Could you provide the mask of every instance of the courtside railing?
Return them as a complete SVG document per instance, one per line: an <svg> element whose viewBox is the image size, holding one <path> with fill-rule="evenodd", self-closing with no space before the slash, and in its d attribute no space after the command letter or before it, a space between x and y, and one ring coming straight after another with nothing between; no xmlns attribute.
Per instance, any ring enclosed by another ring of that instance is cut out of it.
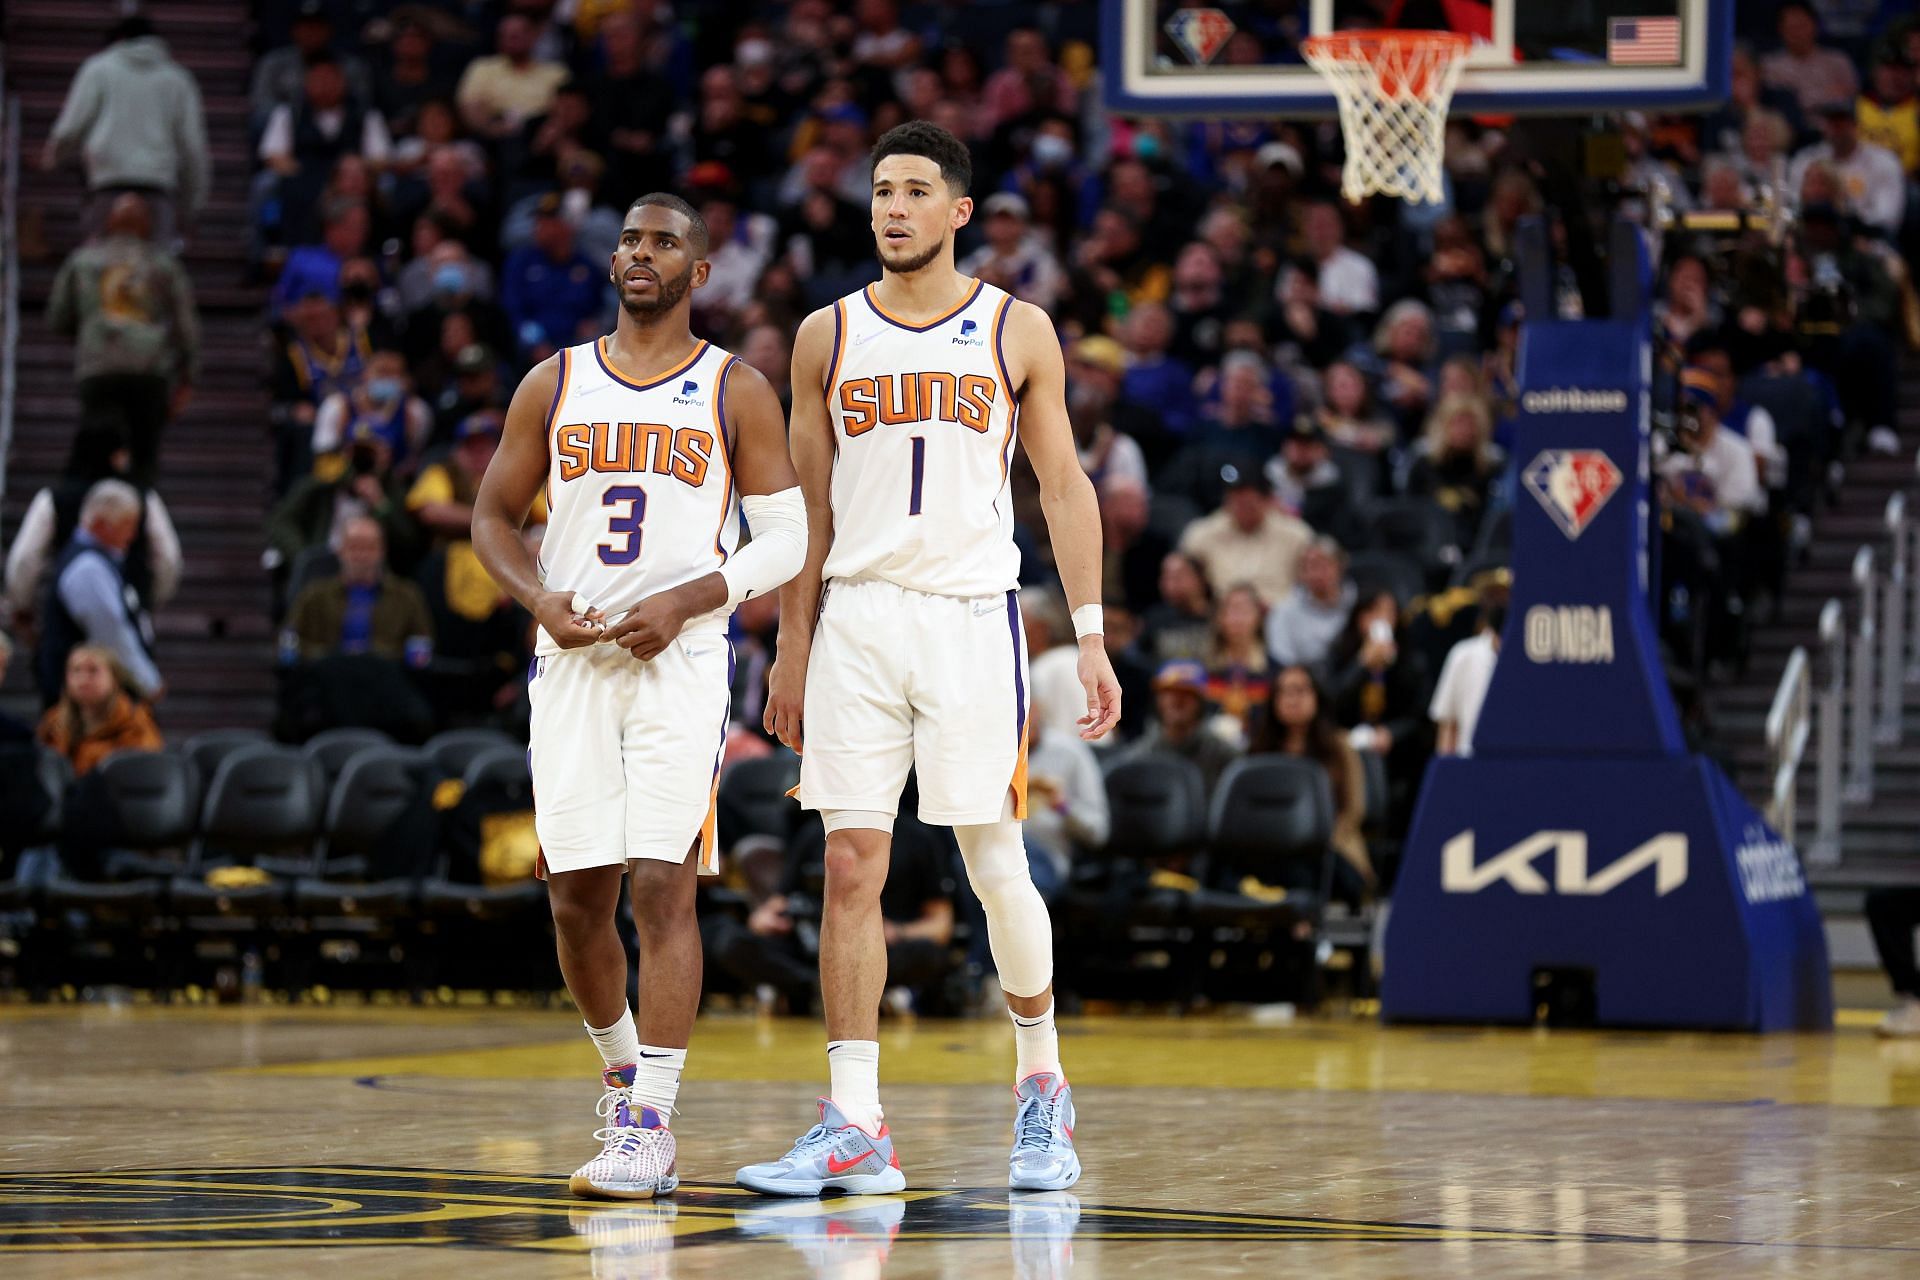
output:
<svg viewBox="0 0 1920 1280"><path fill-rule="evenodd" d="M1860 546L1851 563L1851 600L1829 600L1819 614L1817 662L1803 647L1792 651L1769 710L1765 729L1769 763L1768 819L1783 834L1798 840L1796 778L1810 749L1815 758L1814 824L1804 847L1809 864L1831 866L1840 861L1842 809L1873 802L1876 749L1902 744L1907 687L1920 683L1920 521L1910 518L1907 494L1895 493L1886 504L1883 521L1887 541L1883 571L1873 546Z"/></svg>

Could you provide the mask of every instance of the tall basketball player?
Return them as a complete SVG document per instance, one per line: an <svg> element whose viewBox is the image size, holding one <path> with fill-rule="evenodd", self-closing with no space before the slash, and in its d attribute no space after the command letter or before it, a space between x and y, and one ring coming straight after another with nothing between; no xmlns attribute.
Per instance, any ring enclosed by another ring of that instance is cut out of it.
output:
<svg viewBox="0 0 1920 1280"><path fill-rule="evenodd" d="M781 634L766 715L768 729L802 753L801 803L821 813L828 836L821 964L831 1086L817 1123L780 1160L739 1170L741 1185L769 1194L894 1192L905 1186L878 1098L877 1014L887 972L880 901L899 796L910 768L917 767L922 820L954 828L971 883L986 910L991 948L1015 1027L1018 1101L1009 1182L1015 1189L1060 1190L1078 1179L1073 1110L1053 1027L1051 920L1030 878L1022 836L1028 705L1008 472L1017 428L1038 479L1059 571L1073 610L1087 707L1081 734L1100 738L1119 720L1121 693L1101 642L1099 521L1094 490L1079 465L1065 406L1063 353L1047 314L955 269L953 236L972 214L968 149L944 129L915 121L890 130L873 149L871 216L883 280L806 318L795 341L792 449L811 525L807 564L783 591Z"/></svg>
<svg viewBox="0 0 1920 1280"><path fill-rule="evenodd" d="M474 549L496 582L531 612L541 628L529 683L536 820L563 975L605 1063L600 1154L572 1176L572 1191L590 1197L645 1199L677 1187L672 1115L701 988L701 946L694 914L695 873L715 871L713 798L727 723L732 660L725 624L739 600L779 588L804 562L807 517L788 454L781 406L763 375L689 330L689 294L708 280L707 229L696 211L676 196L651 193L630 207L609 269L621 305L613 335L559 352L532 370L513 397L502 441L475 500ZM625 1003L627 959L613 920L627 874L641 951L639 1021ZM523 515L544 485L550 514L537 566L518 537ZM755 536L738 547L742 509Z"/></svg>

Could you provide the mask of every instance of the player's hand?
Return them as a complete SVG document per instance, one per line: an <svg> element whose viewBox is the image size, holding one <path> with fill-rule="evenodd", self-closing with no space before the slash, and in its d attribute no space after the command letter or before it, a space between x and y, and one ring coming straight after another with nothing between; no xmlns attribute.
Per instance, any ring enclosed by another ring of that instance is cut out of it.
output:
<svg viewBox="0 0 1920 1280"><path fill-rule="evenodd" d="M777 655L769 673L768 697L763 718L763 729L797 754L802 751L802 718L806 673L806 659L788 652L782 652Z"/></svg>
<svg viewBox="0 0 1920 1280"><path fill-rule="evenodd" d="M601 639L605 614L599 609L589 609L585 614L575 614L573 607L573 593L566 591L547 591L535 601L533 612L536 620L559 647L569 649L589 646Z"/></svg>
<svg viewBox="0 0 1920 1280"><path fill-rule="evenodd" d="M1091 742L1105 736L1119 721L1121 714L1121 689L1104 647L1104 637L1090 634L1081 641L1077 672L1087 698L1087 715L1078 720L1082 738Z"/></svg>
<svg viewBox="0 0 1920 1280"><path fill-rule="evenodd" d="M607 629L603 637L630 651L635 658L648 661L657 656L677 638L690 616L681 593L670 589L648 597L630 611L617 623Z"/></svg>

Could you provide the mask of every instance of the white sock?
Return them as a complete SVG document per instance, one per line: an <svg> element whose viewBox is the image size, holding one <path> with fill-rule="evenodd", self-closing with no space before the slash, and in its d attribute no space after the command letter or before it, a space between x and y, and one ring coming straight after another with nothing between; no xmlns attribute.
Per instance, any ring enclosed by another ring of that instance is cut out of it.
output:
<svg viewBox="0 0 1920 1280"><path fill-rule="evenodd" d="M827 1047L830 1073L829 1098L848 1120L872 1135L877 1136L884 1120L878 1094L879 1044L875 1041L845 1040L829 1042Z"/></svg>
<svg viewBox="0 0 1920 1280"><path fill-rule="evenodd" d="M609 1069L623 1067L638 1062L639 1045L636 1028L631 1009L623 1007L621 1018L606 1028L585 1027Z"/></svg>
<svg viewBox="0 0 1920 1280"><path fill-rule="evenodd" d="M639 1044L634 1083L631 1092L633 1108L650 1107L657 1111L664 1126L674 1111L688 1049Z"/></svg>
<svg viewBox="0 0 1920 1280"><path fill-rule="evenodd" d="M1028 1018L1008 1010L1015 1029L1017 1062L1015 1075L1016 1084L1037 1073L1049 1072L1065 1077L1059 1058L1058 1040L1054 1017L1054 1004L1050 1001L1045 1011L1036 1017Z"/></svg>

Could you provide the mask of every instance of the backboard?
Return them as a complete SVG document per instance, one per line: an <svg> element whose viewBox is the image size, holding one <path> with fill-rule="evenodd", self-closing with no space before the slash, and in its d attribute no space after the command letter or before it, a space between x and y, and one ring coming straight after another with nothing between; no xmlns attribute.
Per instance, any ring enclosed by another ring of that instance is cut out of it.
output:
<svg viewBox="0 0 1920 1280"><path fill-rule="evenodd" d="M1733 0L1300 0L1297 18L1262 0L1224 0L1198 5L1179 0L1104 0L1102 61L1108 106L1116 112L1163 115L1332 115L1336 105L1320 77L1299 58L1301 38L1354 28L1450 30L1473 37L1474 47L1453 102L1456 113L1546 115L1641 109L1708 109L1727 97L1732 39Z"/></svg>

